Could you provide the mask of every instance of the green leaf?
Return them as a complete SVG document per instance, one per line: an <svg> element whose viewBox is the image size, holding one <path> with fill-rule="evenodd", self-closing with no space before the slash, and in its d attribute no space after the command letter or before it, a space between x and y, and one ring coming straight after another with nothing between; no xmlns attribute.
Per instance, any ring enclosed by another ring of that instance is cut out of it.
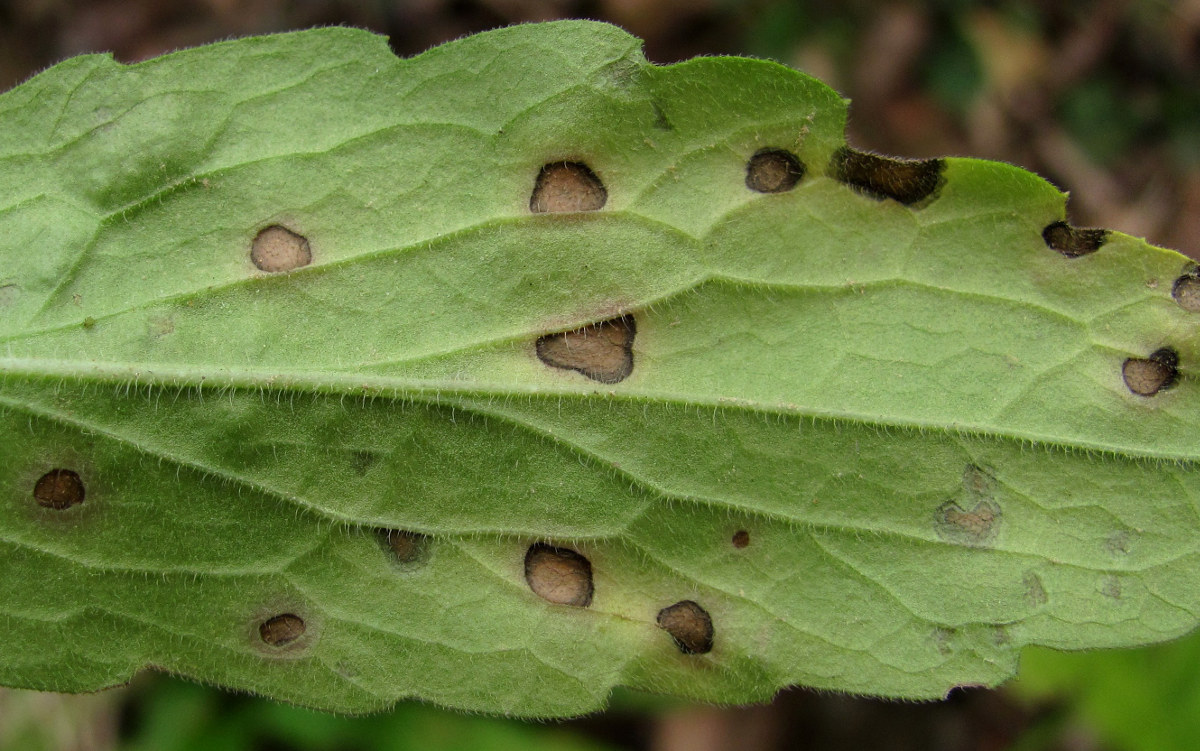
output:
<svg viewBox="0 0 1200 751"><path fill-rule="evenodd" d="M0 98L0 682L74 692L123 681L146 665L326 710L367 712L412 695L457 708L531 716L568 716L601 707L615 685L722 702L762 701L787 684L910 698L938 697L957 684L996 684L1013 674L1021 646L1108 647L1163 641L1194 628L1200 608L1197 501L1200 277L1182 256L1121 234L1066 225L1064 196L1041 179L1010 165L966 159L892 161L845 146L845 102L821 83L769 61L710 57L661 68L646 63L635 38L602 23L565 22L495 30L398 61L378 36L342 28L221 43L126 67L100 55L67 60Z"/></svg>
<svg viewBox="0 0 1200 751"><path fill-rule="evenodd" d="M1104 747L1129 751L1185 751L1193 747L1200 730L1200 682L1196 675L1196 667L1200 662L1200 634L1194 633L1189 637L1169 643L1131 650L1067 653L1041 649L1029 649L1023 654L1020 679L1011 684L1018 693L1032 699L1067 700L1072 720L1084 723L1100 738Z"/></svg>

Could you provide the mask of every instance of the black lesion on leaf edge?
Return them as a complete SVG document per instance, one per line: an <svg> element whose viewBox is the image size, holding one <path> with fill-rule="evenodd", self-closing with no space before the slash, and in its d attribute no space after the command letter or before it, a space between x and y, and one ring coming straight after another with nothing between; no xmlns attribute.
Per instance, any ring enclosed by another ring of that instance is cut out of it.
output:
<svg viewBox="0 0 1200 751"><path fill-rule="evenodd" d="M913 206L935 197L944 182L945 159L910 160L883 156L845 146L835 152L831 164L831 174L835 179L876 200L891 199L906 205Z"/></svg>
<svg viewBox="0 0 1200 751"><path fill-rule="evenodd" d="M1100 249L1108 239L1110 231L1102 228L1083 228L1075 227L1064 221L1056 221L1046 226L1042 233L1043 240L1047 246L1068 258L1075 258L1090 254Z"/></svg>

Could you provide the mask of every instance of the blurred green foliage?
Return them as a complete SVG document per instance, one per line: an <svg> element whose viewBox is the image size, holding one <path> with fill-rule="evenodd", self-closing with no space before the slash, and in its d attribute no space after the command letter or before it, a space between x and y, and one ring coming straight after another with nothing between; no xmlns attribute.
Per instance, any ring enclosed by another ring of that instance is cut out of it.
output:
<svg viewBox="0 0 1200 751"><path fill-rule="evenodd" d="M253 751L259 749L293 749L297 751L423 751L430 749L467 749L485 751L605 751L610 747L557 727L497 718L465 715L414 702L403 703L385 713L363 717L348 717L316 712L255 697L232 695L166 676L153 676L137 685L125 705L135 714L127 719L120 751Z"/></svg>
<svg viewBox="0 0 1200 751"><path fill-rule="evenodd" d="M1080 653L1068 653L1039 648L1025 649L1020 677L1010 685L1010 690L1032 701L1059 703L1069 720L1092 728L1112 748L1124 751L1184 751L1195 748L1200 730L1200 634L1193 634L1181 640L1139 649Z"/></svg>

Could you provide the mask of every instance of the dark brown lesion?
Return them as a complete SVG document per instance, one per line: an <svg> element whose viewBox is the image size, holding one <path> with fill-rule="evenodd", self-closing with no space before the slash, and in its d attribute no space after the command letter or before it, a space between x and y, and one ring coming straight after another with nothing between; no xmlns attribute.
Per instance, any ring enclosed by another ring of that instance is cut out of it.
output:
<svg viewBox="0 0 1200 751"><path fill-rule="evenodd" d="M63 468L56 468L42 475L34 485L33 496L40 506L56 510L64 510L83 502L85 498L86 490L83 482L78 473L72 470Z"/></svg>
<svg viewBox="0 0 1200 751"><path fill-rule="evenodd" d="M1145 358L1129 358L1124 361L1122 368L1123 379L1128 389L1136 395L1148 397L1173 387L1179 379L1179 355L1172 347L1162 347Z"/></svg>
<svg viewBox="0 0 1200 751"><path fill-rule="evenodd" d="M607 191L601 180L585 163L565 161L545 164L537 176L529 205L531 213L587 212L601 209L607 201Z"/></svg>
<svg viewBox="0 0 1200 751"><path fill-rule="evenodd" d="M1075 258L1095 252L1106 242L1110 233L1108 229L1096 228L1079 228L1062 221L1057 221L1044 228L1042 235L1045 243L1048 247L1060 253L1067 258Z"/></svg>
<svg viewBox="0 0 1200 751"><path fill-rule="evenodd" d="M830 168L835 179L852 187L864 194L880 200L891 199L906 205L916 204L933 196L941 186L945 162L941 159L913 160L886 157L846 147L835 152Z"/></svg>
<svg viewBox="0 0 1200 751"><path fill-rule="evenodd" d="M658 626L667 631L680 651L685 654L702 654L710 652L713 647L714 629L711 617L707 611L696 602L689 600L683 600L660 610L656 620Z"/></svg>
<svg viewBox="0 0 1200 751"><path fill-rule="evenodd" d="M524 571L527 584L534 593L551 603L587 608L592 602L594 591L591 563L587 558L574 550L536 542L527 549L524 564Z"/></svg>
<svg viewBox="0 0 1200 751"><path fill-rule="evenodd" d="M376 536L381 546L397 564L404 566L414 566L423 562L428 558L430 539L427 535L407 530L382 528L376 530Z"/></svg>
<svg viewBox="0 0 1200 751"><path fill-rule="evenodd" d="M536 354L541 361L551 367L576 371L593 380L608 384L618 383L630 375L633 368L633 358L632 347L636 332L636 324L632 315L624 315L570 331L542 336L536 341Z"/></svg>
<svg viewBox="0 0 1200 751"><path fill-rule="evenodd" d="M805 168L796 155L781 149L768 148L756 152L747 163L745 183L750 190L762 193L778 193L790 191L796 186L805 173Z"/></svg>
<svg viewBox="0 0 1200 751"><path fill-rule="evenodd" d="M1172 287L1172 297L1183 309L1192 312L1200 312L1200 269L1193 268L1176 279Z"/></svg>
<svg viewBox="0 0 1200 751"><path fill-rule="evenodd" d="M284 613L268 619L261 623L259 627L259 635L264 643L273 647L283 647L291 644L302 637L306 631L306 624L301 617L291 613Z"/></svg>

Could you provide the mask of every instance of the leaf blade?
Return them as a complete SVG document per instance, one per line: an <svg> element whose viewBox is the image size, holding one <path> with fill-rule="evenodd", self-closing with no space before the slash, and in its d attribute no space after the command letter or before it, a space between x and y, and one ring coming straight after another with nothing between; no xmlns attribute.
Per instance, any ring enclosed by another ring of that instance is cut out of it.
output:
<svg viewBox="0 0 1200 751"><path fill-rule="evenodd" d="M1172 281L1188 270L1181 256L1111 232L1097 252L1070 259L1048 247L1042 230L1065 216L1064 196L1040 179L1011 166L958 158L938 161L936 193L899 203L837 171L846 103L820 83L772 63L719 57L660 68L645 63L632 36L602 24L567 22L492 31L401 61L365 32L322 30L226 43L127 67L100 56L71 61L0 97L0 254L0 302L0 419L4 636L0 678L19 685L87 691L150 664L327 710L368 711L411 695L471 710L558 717L596 709L617 684L717 701L763 700L787 684L926 699L962 683L995 684L1013 673L1021 645L1118 646L1171 638L1195 627L1196 470L1196 317L1171 299ZM586 608L546 602L529 589L525 550L546 541L587 558L596 593ZM582 160L605 185L600 211L530 215L530 192L543 165ZM535 342L556 335L566 355L620 317L632 368L605 379L543 357ZM280 226L307 240L313 262L283 274L256 269L249 249L263 228ZM1167 344L1179 354L1180 382L1150 398L1128 392L1121 365ZM655 616L688 600L713 618L712 652L683 654ZM89 495L66 515L31 506L29 488L59 464L77 468ZM793 153L799 180L782 192L760 192L745 174L764 145ZM430 552L411 565L389 560L380 529L426 534ZM264 641L263 623L286 616L300 623L286 643ZM54 127L26 128L31 106Z"/></svg>

